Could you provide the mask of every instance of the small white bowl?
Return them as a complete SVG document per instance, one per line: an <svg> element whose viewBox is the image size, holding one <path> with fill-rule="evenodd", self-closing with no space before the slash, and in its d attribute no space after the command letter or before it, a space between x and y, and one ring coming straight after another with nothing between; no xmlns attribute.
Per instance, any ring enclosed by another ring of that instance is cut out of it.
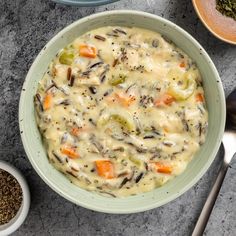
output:
<svg viewBox="0 0 236 236"><path fill-rule="evenodd" d="M0 169L2 169L14 176L20 185L22 190L23 200L21 206L16 215L16 216L7 223L2 225L0 225L0 236L4 236L12 234L14 232L21 226L28 214L29 209L30 205L30 194L28 185L25 179L21 173L14 167L6 162L2 161L0 161Z"/></svg>

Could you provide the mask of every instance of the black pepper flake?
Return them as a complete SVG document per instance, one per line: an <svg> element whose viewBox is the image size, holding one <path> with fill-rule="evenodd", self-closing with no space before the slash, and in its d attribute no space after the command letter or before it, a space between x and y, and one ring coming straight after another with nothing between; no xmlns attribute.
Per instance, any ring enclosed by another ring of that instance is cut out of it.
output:
<svg viewBox="0 0 236 236"><path fill-rule="evenodd" d="M94 119L90 118L88 119L91 124L95 126L96 126L96 123L92 120Z"/></svg>
<svg viewBox="0 0 236 236"><path fill-rule="evenodd" d="M0 170L0 225L2 225L8 223L17 213L22 203L23 196L22 195L22 190L19 183L17 181L12 175L5 171L1 169Z"/></svg>

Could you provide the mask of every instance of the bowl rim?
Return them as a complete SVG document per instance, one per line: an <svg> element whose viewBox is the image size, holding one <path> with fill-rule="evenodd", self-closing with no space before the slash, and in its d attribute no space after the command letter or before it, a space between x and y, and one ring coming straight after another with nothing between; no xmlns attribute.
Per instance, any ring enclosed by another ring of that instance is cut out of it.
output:
<svg viewBox="0 0 236 236"><path fill-rule="evenodd" d="M114 11L109 11L93 14L80 19L65 27L52 38L43 48L37 56L30 68L24 82L23 86L30 81L31 74L33 71L34 67L38 62L45 47L48 47L54 43L54 41L63 36L64 33L72 28L77 24L81 24L89 20L102 16L108 16L113 14L120 15L126 14L137 15L141 16L155 20L161 21L163 23L176 28L179 31L189 40L199 48L206 58L212 70L212 72L219 82L217 84L218 91L220 96L221 104L221 108L218 108L222 110L222 119L219 125L219 131L217 139L218 141L215 145L211 153L211 156L195 177L191 179L187 185L182 188L171 195L168 195L163 201L159 201L154 203L148 203L144 206L140 206L132 210L128 209L116 209L116 212L108 207L94 206L86 202L78 202L72 197L61 191L61 189L53 184L36 164L33 157L31 157L30 149L28 145L26 136L25 132L21 132L21 136L23 145L28 158L32 165L35 170L45 183L56 192L63 197L71 202L75 204L86 208L92 210L105 213L120 214L127 214L141 212L156 208L165 204L175 199L184 193L188 190L195 184L199 181L199 180L206 172L215 158L220 146L224 131L226 116L226 109L224 92L222 83L217 70L214 64L209 56L202 46L187 32L183 29L177 25L170 21L159 16L144 12L140 11L130 10L112 10ZM24 103L26 99L25 93L21 92L20 100L19 105L19 124L20 130L25 130L23 123L24 122L20 122L23 117L23 113Z"/></svg>
<svg viewBox="0 0 236 236"><path fill-rule="evenodd" d="M86 7L97 6L113 3L121 0L93 0L88 2L73 0L53 0L55 3L68 5L75 6Z"/></svg>
<svg viewBox="0 0 236 236"><path fill-rule="evenodd" d="M0 225L0 235L9 235L16 231L23 223L25 220L28 214L30 206L30 193L28 185L24 177L20 172L18 169L17 169L12 165L5 161L0 160L0 169L4 170L10 174L16 179L20 186L22 190L22 194L23 198L21 206L18 211L16 215L7 223L2 225Z"/></svg>
<svg viewBox="0 0 236 236"><path fill-rule="evenodd" d="M197 14L197 15L206 28L210 31L209 32L217 38L224 42L234 45L236 45L236 41L230 40L225 38L219 34L216 33L206 22L203 18L201 13L200 12L200 11L196 4L196 0L192 0L192 2L194 9Z"/></svg>

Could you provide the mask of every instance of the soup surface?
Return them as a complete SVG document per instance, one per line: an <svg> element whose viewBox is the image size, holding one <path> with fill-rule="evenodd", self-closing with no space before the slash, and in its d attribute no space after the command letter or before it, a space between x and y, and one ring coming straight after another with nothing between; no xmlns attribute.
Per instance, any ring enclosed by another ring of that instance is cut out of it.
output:
<svg viewBox="0 0 236 236"><path fill-rule="evenodd" d="M162 185L169 180L182 173L186 167L205 140L208 122L208 116L205 104L201 77L195 63L169 40L157 33L139 28L111 27L104 27L89 32L79 37L58 53L49 66L47 71L39 83L35 101L37 123L45 144L50 162L60 171L66 175L73 183L85 189L98 192L107 196L120 197L127 196L149 191Z"/></svg>

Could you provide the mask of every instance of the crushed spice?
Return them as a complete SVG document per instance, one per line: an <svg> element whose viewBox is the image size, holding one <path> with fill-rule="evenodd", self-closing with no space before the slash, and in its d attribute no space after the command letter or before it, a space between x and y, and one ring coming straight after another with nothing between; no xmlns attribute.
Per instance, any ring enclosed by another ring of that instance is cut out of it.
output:
<svg viewBox="0 0 236 236"><path fill-rule="evenodd" d="M22 196L22 190L19 183L17 181L12 175L4 170L0 169L0 225L2 225L8 223L17 213L21 205L23 197Z"/></svg>
<svg viewBox="0 0 236 236"><path fill-rule="evenodd" d="M235 21L236 19L236 1L234 0L216 0L216 8L219 12L228 17L230 17L234 19Z"/></svg>

